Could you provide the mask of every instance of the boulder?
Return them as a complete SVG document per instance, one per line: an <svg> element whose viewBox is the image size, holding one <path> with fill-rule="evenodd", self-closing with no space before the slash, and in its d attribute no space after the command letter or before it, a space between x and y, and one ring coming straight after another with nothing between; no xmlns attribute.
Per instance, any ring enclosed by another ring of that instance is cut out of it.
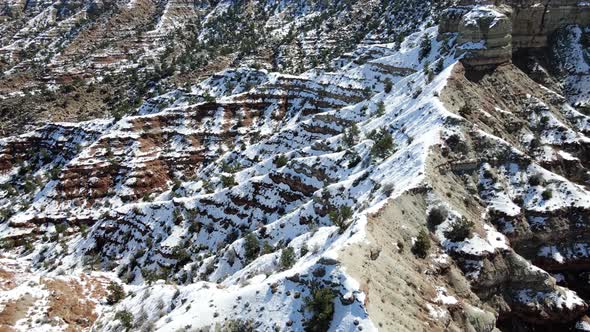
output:
<svg viewBox="0 0 590 332"><path fill-rule="evenodd" d="M459 34L458 39L458 51L464 55L462 61L467 67L475 67L479 69L483 69L487 67L493 67L501 64L510 62L512 55L512 24L509 17L510 9L506 7L484 6L474 8L462 17L458 30Z"/></svg>
<svg viewBox="0 0 590 332"><path fill-rule="evenodd" d="M494 332L498 331L496 328L496 316L494 313L486 311L470 305L466 303L464 307L464 312L466 319L466 330L476 332Z"/></svg>

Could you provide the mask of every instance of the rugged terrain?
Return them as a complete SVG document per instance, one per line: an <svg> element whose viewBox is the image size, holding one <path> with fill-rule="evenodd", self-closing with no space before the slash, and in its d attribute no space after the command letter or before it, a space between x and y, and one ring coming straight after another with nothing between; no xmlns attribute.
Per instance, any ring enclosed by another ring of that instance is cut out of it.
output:
<svg viewBox="0 0 590 332"><path fill-rule="evenodd" d="M416 30L425 18L441 11L450 1L324 1L314 0L280 1L273 0L251 1L123 0L28 1L22 0L2 0L0 7L0 136L9 136L29 130L48 121L79 121L108 116L120 117L141 105L145 100L176 87L188 86L223 69L243 65L287 73L298 73L328 63L331 59L350 51L360 44L393 42Z"/></svg>
<svg viewBox="0 0 590 332"><path fill-rule="evenodd" d="M5 1L2 44L6 111L26 109L28 125L0 140L0 236L4 253L0 261L0 330L45 331L49 330L324 331L516 331L589 330L590 216L589 168L590 50L590 5L575 1L464 1L432 4L420 1L137 2L69 2L66 8L50 1ZM102 101L99 107L111 116L80 105L70 109L55 102L38 102L54 90L64 101L77 92L82 102L93 96L92 86L131 94L137 107L124 98L118 101L126 110ZM187 71L172 67L167 76L150 76L167 61L196 54L204 48L203 60ZM59 42L61 51L50 54L24 46ZM31 118L72 120L87 111L85 121L53 122L37 127ZM82 20L75 32L55 33L77 18ZM255 26L223 29L222 24L250 22ZM8 112L7 129L23 122ZM149 76L152 81L137 94L136 85ZM69 83L66 73L80 73L75 85ZM239 51L235 39L255 45ZM27 102L45 109L17 108ZM120 56L98 61L103 53ZM41 24L48 17L61 20ZM142 45L130 48L130 39ZM286 42L280 31L292 37Z"/></svg>

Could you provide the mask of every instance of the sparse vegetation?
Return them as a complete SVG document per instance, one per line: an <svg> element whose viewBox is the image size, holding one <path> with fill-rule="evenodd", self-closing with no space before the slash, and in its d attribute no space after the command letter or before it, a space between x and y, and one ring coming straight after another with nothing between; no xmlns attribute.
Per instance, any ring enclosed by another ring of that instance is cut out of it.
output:
<svg viewBox="0 0 590 332"><path fill-rule="evenodd" d="M267 241L264 241L263 245L262 246L261 255L269 254L275 251L274 247L270 245Z"/></svg>
<svg viewBox="0 0 590 332"><path fill-rule="evenodd" d="M235 177L232 175L228 176L222 175L221 178L222 186L225 188L230 188L236 185Z"/></svg>
<svg viewBox="0 0 590 332"><path fill-rule="evenodd" d="M309 250L306 244L303 244L300 250L300 255L301 257L306 255L309 251Z"/></svg>
<svg viewBox="0 0 590 332"><path fill-rule="evenodd" d="M434 77L435 76L433 71L430 66L430 63L426 62L424 64L424 72L427 78L427 82L429 83L433 81Z"/></svg>
<svg viewBox="0 0 590 332"><path fill-rule="evenodd" d="M444 67L444 60L441 58L437 60L434 65L435 65L434 73L437 74L441 73L443 71Z"/></svg>
<svg viewBox="0 0 590 332"><path fill-rule="evenodd" d="M537 173L529 177L529 181L528 182L530 186L539 186L543 184L543 178L541 174Z"/></svg>
<svg viewBox="0 0 590 332"><path fill-rule="evenodd" d="M448 212L446 208L443 206L437 206L432 208L429 212L427 219L429 225L436 226L440 224L446 220L448 216Z"/></svg>
<svg viewBox="0 0 590 332"><path fill-rule="evenodd" d="M395 187L393 183L389 182L387 183L386 183L382 186L382 190L384 194L384 195L389 197L393 192L395 189Z"/></svg>
<svg viewBox="0 0 590 332"><path fill-rule="evenodd" d="M395 151L394 147L394 143L391 134L385 130L382 130L377 133L375 139L374 137L375 142L371 149L371 156L375 158L384 159L390 156Z"/></svg>
<svg viewBox="0 0 590 332"><path fill-rule="evenodd" d="M587 49L590 48L590 33L583 31L580 37L580 44L581 44L583 48Z"/></svg>
<svg viewBox="0 0 590 332"><path fill-rule="evenodd" d="M172 192L176 192L181 187L182 183L179 179L175 179L174 178L173 183L171 190Z"/></svg>
<svg viewBox="0 0 590 332"><path fill-rule="evenodd" d="M419 233L417 238L412 248L412 252L417 256L421 258L425 258L428 254L431 247L430 237L426 230L422 229Z"/></svg>
<svg viewBox="0 0 590 332"><path fill-rule="evenodd" d="M241 168L242 167L238 164L233 166L228 163L224 161L221 167L223 172L230 173L232 174L238 172Z"/></svg>
<svg viewBox="0 0 590 332"><path fill-rule="evenodd" d="M34 182L30 180L26 180L23 185L23 189L26 194L27 192L27 194L35 192L37 190L37 186Z"/></svg>
<svg viewBox="0 0 590 332"><path fill-rule="evenodd" d="M429 34L426 34L422 37L420 45L419 58L420 62L421 61L431 53L432 47Z"/></svg>
<svg viewBox="0 0 590 332"><path fill-rule="evenodd" d="M350 127L346 129L343 136L343 140L344 144L348 147L352 147L356 144L358 140L360 135L360 131L355 123L353 123Z"/></svg>
<svg viewBox="0 0 590 332"><path fill-rule="evenodd" d="M177 262L177 266L182 266L191 261L191 257L187 250L181 246L175 246L173 249L172 256Z"/></svg>
<svg viewBox="0 0 590 332"><path fill-rule="evenodd" d="M489 168L485 168L483 172L483 177L490 180L495 181L496 177L496 176L493 170Z"/></svg>
<svg viewBox="0 0 590 332"><path fill-rule="evenodd" d="M458 112L461 116L466 117L472 114L473 110L471 106L467 104L464 104L459 110Z"/></svg>
<svg viewBox="0 0 590 332"><path fill-rule="evenodd" d="M546 189L542 192L542 196L544 200L550 200L553 196L553 191L550 189Z"/></svg>
<svg viewBox="0 0 590 332"><path fill-rule="evenodd" d="M8 220L12 216L12 212L8 209L0 209L0 221L4 221Z"/></svg>
<svg viewBox="0 0 590 332"><path fill-rule="evenodd" d="M204 101L208 103L214 103L216 102L216 98L207 93L206 92L203 96Z"/></svg>
<svg viewBox="0 0 590 332"><path fill-rule="evenodd" d="M0 248L7 250L13 249L16 245L15 241L12 239L0 239Z"/></svg>
<svg viewBox="0 0 590 332"><path fill-rule="evenodd" d="M109 305L113 305L119 302L123 299L124 299L126 295L124 290L122 286L117 283L113 281L112 281L107 288L108 293L106 298Z"/></svg>
<svg viewBox="0 0 590 332"><path fill-rule="evenodd" d="M256 331L256 328L254 322L250 320L231 320L224 322L223 326L218 330L220 331L233 332L252 332ZM217 329L214 331L218 331Z"/></svg>
<svg viewBox="0 0 590 332"><path fill-rule="evenodd" d="M291 268L294 264L296 260L296 258L294 250L292 247L287 247L282 250L280 258L280 265L283 270L285 270Z"/></svg>
<svg viewBox="0 0 590 332"><path fill-rule="evenodd" d="M323 332L328 331L334 314L334 305L335 293L329 288L314 287L311 291L311 296L304 298L305 305L305 309L313 314L312 318L305 323L305 331L310 332Z"/></svg>
<svg viewBox="0 0 590 332"><path fill-rule="evenodd" d="M64 223L58 223L60 224L55 224L55 232L58 234L64 234L68 227L68 225Z"/></svg>
<svg viewBox="0 0 590 332"><path fill-rule="evenodd" d="M377 106L377 113L376 111L377 116L383 116L385 113L385 106L383 101L379 101L376 106Z"/></svg>
<svg viewBox="0 0 590 332"><path fill-rule="evenodd" d="M286 166L289 160L286 155L280 154L274 159L274 163L278 168Z"/></svg>
<svg viewBox="0 0 590 332"><path fill-rule="evenodd" d="M5 184L0 184L0 191L5 191L9 197L12 196L16 195L17 191L14 187L14 186L9 183L3 183Z"/></svg>
<svg viewBox="0 0 590 332"><path fill-rule="evenodd" d="M354 151L353 151L349 158L348 168L352 168L357 166L362 160L362 158Z"/></svg>
<svg viewBox="0 0 590 332"><path fill-rule="evenodd" d="M384 82L384 92L386 93L390 93L392 90L393 85L392 81L388 78L386 78Z"/></svg>
<svg viewBox="0 0 590 332"><path fill-rule="evenodd" d="M445 237L451 241L456 242L463 241L471 237L472 232L474 227L474 223L463 217L457 220L452 223L450 228L444 232Z"/></svg>
<svg viewBox="0 0 590 332"><path fill-rule="evenodd" d="M133 317L132 313L126 310L121 310L123 311L118 311L115 315L115 320L119 320L121 322L121 326L126 330L124 331L130 331L133 326L133 321L134 317Z"/></svg>
<svg viewBox="0 0 590 332"><path fill-rule="evenodd" d="M50 169L48 173L48 175L51 180L58 180L59 176L59 175L61 172L61 168L59 167L55 167L51 169Z"/></svg>
<svg viewBox="0 0 590 332"><path fill-rule="evenodd" d="M353 213L352 209L348 206L343 206L339 209L330 211L328 215L330 219L334 224L340 228L340 232L343 232L347 227L348 226L347 221L352 217Z"/></svg>
<svg viewBox="0 0 590 332"><path fill-rule="evenodd" d="M417 99L422 93L423 92L422 88L418 87L420 88L418 88L412 93L412 97L413 99Z"/></svg>
<svg viewBox="0 0 590 332"><path fill-rule="evenodd" d="M247 261L251 261L255 259L258 255L260 251L260 246L259 241L255 234L254 233L250 233L245 237L244 241L244 245L245 257Z"/></svg>
<svg viewBox="0 0 590 332"><path fill-rule="evenodd" d="M146 269L142 269L141 272L143 278L148 285L152 285L153 283L159 279L160 279L160 275L158 275L155 271Z"/></svg>

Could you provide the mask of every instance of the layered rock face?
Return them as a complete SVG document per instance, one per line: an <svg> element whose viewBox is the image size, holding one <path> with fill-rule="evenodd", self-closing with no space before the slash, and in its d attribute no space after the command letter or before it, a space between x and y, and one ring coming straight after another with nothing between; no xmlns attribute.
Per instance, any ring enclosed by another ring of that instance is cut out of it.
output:
<svg viewBox="0 0 590 332"><path fill-rule="evenodd" d="M32 130L48 121L82 121L108 116L111 111L127 111L154 96L156 91L197 81L231 66L247 65L293 73L307 70L354 49L353 45L391 42L416 30L421 22L419 18L440 12L449 5L450 0L440 1L394 0L384 5L379 1L242 1L137 0L101 1L82 0L72 1L11 1L0 1L0 136L7 136Z"/></svg>
<svg viewBox="0 0 590 332"><path fill-rule="evenodd" d="M482 67L509 62L512 56L512 23L508 15L501 12L500 8L488 7L474 8L463 16L458 26L459 38L458 36L459 50L465 54L464 63L470 66L475 66ZM503 8L505 12L509 13L509 11Z"/></svg>
<svg viewBox="0 0 590 332"><path fill-rule="evenodd" d="M560 322L570 321L586 311L585 304L577 303L570 308L548 305L546 299L557 294L554 280L540 270L527 267L522 258L531 261L538 267L554 275L559 286L565 286L585 295L579 284L587 267L587 254L582 250L586 249L589 208L585 195L566 197L571 193L586 191L581 185L587 181L570 172L577 169L584 174L588 164L587 154L588 142L583 133L587 131L583 115L565 105L563 97L538 85L515 66L507 63L472 80L472 72L460 65L456 67L442 96L449 108L455 108L469 123L462 135L452 134L446 140L448 151L442 153L450 160L458 160L449 168L461 185L441 185L434 182L436 187L468 188L464 196L475 195L487 205L485 213L473 213L483 216L508 238L512 249L499 255L489 255L482 259L480 275L473 283L473 289L482 301L486 302L498 312L498 326L507 331L518 330L518 324L544 325L549 330L558 330ZM560 189L564 203L554 204ZM502 140L481 135L482 129ZM466 267L473 257L462 255ZM556 175L541 179L548 174L547 169ZM467 161L478 166L466 167ZM454 178L446 173L447 182Z"/></svg>
<svg viewBox="0 0 590 332"><path fill-rule="evenodd" d="M402 43L359 45L354 51L298 76L245 67L224 70L198 83L161 92L127 114L105 120L49 124L28 133L0 139L0 250L11 259L0 258L0 330L33 331L387 331L570 331L587 323L590 265L590 117L575 108L588 101L589 80L559 88L567 79L554 75L539 62L534 76L512 63L514 7L505 3L461 2L441 25L441 32L457 32L439 37L435 26L407 36ZM548 40L559 49L563 62L557 64L571 78L590 74L586 27L573 27L560 41ZM185 14L188 1L168 1L168 6L149 9L157 12ZM406 22L397 10L412 1L394 1L387 19L402 27ZM109 301L111 281L123 285L126 294ZM208 27L212 35L221 32L234 15ZM277 32L284 22L278 16L269 21ZM156 41L160 30L155 29L144 36ZM530 77L545 74L546 86ZM435 19L413 20L429 27ZM92 38L89 34L78 43L81 49ZM123 11L114 22L138 11ZM315 0L283 1L286 6ZM302 33L302 40L323 39ZM163 19L161 26L170 26L176 21ZM284 48L281 58L293 59ZM319 303L326 312L314 312ZM330 24L329 31L343 31Z"/></svg>
<svg viewBox="0 0 590 332"><path fill-rule="evenodd" d="M547 46L547 39L549 35L559 28L569 24L587 25L590 24L590 3L577 0L540 1L536 0L507 0L505 3L513 8L512 16L513 28L513 46L515 49L522 48L534 48Z"/></svg>
<svg viewBox="0 0 590 332"><path fill-rule="evenodd" d="M541 2L537 1L518 1L514 0L498 1L482 1L473 0L460 2L457 6L448 9L443 16L440 25L440 33L454 32L458 34L459 49L464 52L463 64L481 69L509 62L513 51L525 48L539 48L546 47L549 36L558 29L569 24L585 25L590 24L590 3L570 0Z"/></svg>

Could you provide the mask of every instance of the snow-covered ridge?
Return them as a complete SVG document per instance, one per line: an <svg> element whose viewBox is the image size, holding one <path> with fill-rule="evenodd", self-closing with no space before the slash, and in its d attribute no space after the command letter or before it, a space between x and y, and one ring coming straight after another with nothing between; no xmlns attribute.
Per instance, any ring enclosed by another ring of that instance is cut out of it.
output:
<svg viewBox="0 0 590 332"><path fill-rule="evenodd" d="M99 255L119 264L119 276L128 275L128 291L137 294L117 306L120 310L127 309L137 316L147 315L157 328L176 329L197 313L206 317L194 323L192 327L204 327L224 322L227 317L243 320L255 320L261 329L289 325L298 330L310 315L292 316L309 292L309 285L330 281L331 287L342 299L350 297L351 305L337 305L333 326L347 329L360 323L367 330L375 329L363 308L364 296L358 285L334 261L340 248L351 242L361 240L367 213L377 210L387 199L423 184L427 157L431 146L439 143L439 133L448 114L436 96L444 86L452 66L452 56L446 62L448 68L430 82L406 54L416 54L418 36L409 39L398 54L379 59L380 64L414 70L390 76L397 86L389 93L383 92L383 78L373 73L371 63L349 66L316 82L316 73L301 76L269 75L241 70L222 73L192 89L194 95L206 93L216 97L218 105L205 112L199 129L181 117L192 109L209 109L207 102L188 101L191 97L182 93L162 96L156 105L167 99L174 100L166 106L143 107L140 115L121 119L115 125L102 129L102 134L93 144L82 147L79 155L64 165L64 172L109 164L134 169L163 157L177 158L190 149L182 138L205 134L226 135L228 124L227 110L256 96L267 110L260 110L259 120L251 119L246 136L257 128L267 137L257 141L237 139L242 151L228 149L230 142L223 142L219 149L227 152L211 157L210 164L197 170L192 180L183 181L180 187L151 197L152 202L124 203L130 187L146 175L128 173L129 178L102 199L97 195L91 207L62 199L63 184L50 184L36 196L27 212L18 213L3 225L3 237L20 237L43 219L55 225L59 220L96 219L85 235L74 235L66 249L47 243L42 256L62 260L61 272L82 266L91 251L100 251ZM133 303L137 298L146 303L164 301L178 290L159 282L145 289L146 272L157 273L162 266L172 270L169 276L183 283L173 298L181 303L163 317L150 317L154 310ZM249 230L274 250L250 262L246 260L244 237ZM373 130L392 134L394 148L383 157L371 156L375 138L367 138ZM343 232L333 225L324 208L338 209L344 206L352 207L351 225ZM237 303L259 304L269 293L284 309L269 311L255 307L245 310L233 305ZM160 145L146 150L141 142L157 132L157 137L169 137L171 150L165 153ZM298 262L284 272L278 265L281 254L287 247L294 250ZM354 121L360 131L352 146L343 149L343 131ZM281 97L286 91L289 97L283 119L271 120L270 110L281 112ZM192 261L179 269L177 248L184 248ZM237 74L257 87L247 91L233 80ZM237 185L223 189L221 175L234 177ZM288 162L280 168L274 165L277 154L287 156ZM106 330L118 325L105 316L100 321ZM365 86L377 86L370 99L355 103L366 97ZM241 165L232 175L220 165L221 160L229 166ZM241 110L245 121L254 110ZM433 47L436 51L444 43L433 40ZM306 276L295 282L289 280L295 275ZM38 253L30 256L35 262L40 257ZM426 32L434 39L435 32L431 29ZM102 183L97 172L93 181ZM57 227L49 226L46 231L53 232Z"/></svg>
<svg viewBox="0 0 590 332"><path fill-rule="evenodd" d="M503 116L520 120L525 131L517 137L524 148L534 140L571 162L583 161L578 147L589 143L583 132L588 120L553 90L540 97L518 93L516 109L490 103L501 102L510 84L498 88L502 94L499 98L473 97L481 108L462 106L466 101L452 95L475 91L484 84L467 80L455 51L456 34L439 35L433 27L407 37L403 43L368 45L333 61L334 68L316 68L297 76L244 67L224 70L189 88L176 89L147 101L134 114L117 119L49 125L32 133L0 140L0 235L12 262L26 261L34 275L80 283L87 269L103 271L87 274L106 284L108 280L123 284L127 295L115 304L104 301L105 294L94 295L95 330L116 331L127 323L136 330L222 329L246 325L258 330L303 330L315 314L307 305L318 289L328 290L334 311L329 317L330 331L377 330L381 324L371 318L368 302L378 300L361 281L353 279L341 256L350 245L367 243L370 222L405 193L423 194L426 205L421 221L403 227L425 229L433 244L430 252L411 258L418 270L437 287L426 303L425 324L448 324L451 309L478 307L477 312L490 310L487 290L462 297L439 285L446 277L436 274L452 268L476 288L487 288L496 261L502 270L499 284L490 285L507 290L499 295L519 315L530 314L533 307L553 319L565 312L572 321L587 309L585 301L514 251L510 244L524 225L546 229L564 212L574 217L590 209L588 189L567 174L542 164L547 158L514 146L514 137L506 136L487 119ZM566 264L578 251L549 246L538 254ZM64 329L67 322L50 327L21 319L14 324L19 329ZM446 211L437 224L427 224L430 213L438 207ZM466 220L467 235L456 239L456 226ZM0 293L0 301L13 301L22 294ZM497 76L511 78L518 69L511 67ZM457 188L441 188L440 179L454 182ZM41 289L40 302L50 296L36 283L32 289ZM424 237L409 240L412 252ZM487 311L494 326L496 312ZM394 255L405 250L400 242ZM46 151L31 150L42 145Z"/></svg>

